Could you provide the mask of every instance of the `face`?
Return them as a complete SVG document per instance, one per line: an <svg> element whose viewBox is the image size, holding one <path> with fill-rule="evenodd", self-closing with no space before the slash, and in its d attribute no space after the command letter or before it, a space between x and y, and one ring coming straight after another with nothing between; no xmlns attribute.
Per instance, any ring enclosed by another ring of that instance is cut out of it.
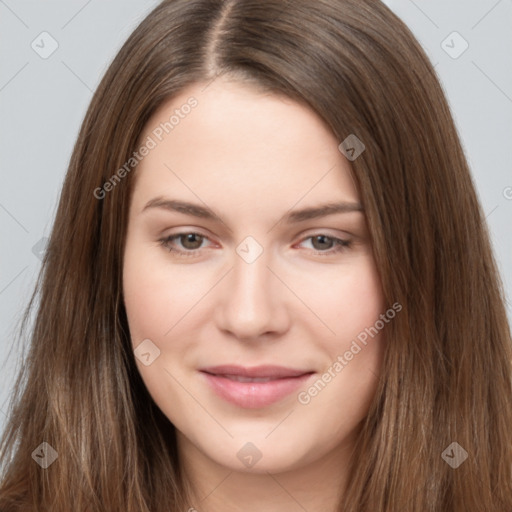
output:
<svg viewBox="0 0 512 512"><path fill-rule="evenodd" d="M289 99L260 92L248 85L218 79L210 85L194 85L161 108L148 123L141 139L149 149L138 165L130 210L124 262L124 298L137 366L151 397L176 428L181 449L235 471L276 472L301 467L349 447L375 393L384 344L382 293L358 192L352 179L349 162L337 148L340 142L313 111ZM337 208L322 210L326 204Z"/></svg>

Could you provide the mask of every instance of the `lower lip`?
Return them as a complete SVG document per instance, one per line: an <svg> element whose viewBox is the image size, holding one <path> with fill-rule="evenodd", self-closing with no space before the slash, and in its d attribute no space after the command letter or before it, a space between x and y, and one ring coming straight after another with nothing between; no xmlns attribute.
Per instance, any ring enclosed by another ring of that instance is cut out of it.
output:
<svg viewBox="0 0 512 512"><path fill-rule="evenodd" d="M201 372L205 377L208 383L216 394L227 401L242 408L253 409L262 408L268 406L281 400L300 388L311 377L311 373L296 377L278 379L265 382L241 382L223 377Z"/></svg>

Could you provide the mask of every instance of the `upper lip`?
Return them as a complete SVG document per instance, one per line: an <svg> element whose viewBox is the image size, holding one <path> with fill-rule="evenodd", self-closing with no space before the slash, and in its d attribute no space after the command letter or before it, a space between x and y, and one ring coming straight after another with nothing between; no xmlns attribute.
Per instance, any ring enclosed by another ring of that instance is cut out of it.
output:
<svg viewBox="0 0 512 512"><path fill-rule="evenodd" d="M296 377L311 373L314 373L309 370L303 370L278 366L272 365L264 365L249 367L245 367L234 365L222 365L210 367L201 368L200 371L210 374L220 376L238 376L250 378L273 378L277 379L282 378L289 378Z"/></svg>

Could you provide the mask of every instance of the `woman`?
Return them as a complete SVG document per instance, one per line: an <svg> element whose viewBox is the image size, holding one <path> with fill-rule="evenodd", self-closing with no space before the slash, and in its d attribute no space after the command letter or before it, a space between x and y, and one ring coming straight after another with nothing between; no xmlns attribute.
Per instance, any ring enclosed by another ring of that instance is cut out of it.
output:
<svg viewBox="0 0 512 512"><path fill-rule="evenodd" d="M38 289L39 304L27 366L18 379L16 398L2 444L3 477L0 489L0 510L106 510L111 511L212 510L479 511L512 510L512 444L511 341L499 279L467 164L445 97L427 57L406 26L380 2L347 0L295 1L168 0L161 3L132 34L106 73L88 110L70 163Z"/></svg>

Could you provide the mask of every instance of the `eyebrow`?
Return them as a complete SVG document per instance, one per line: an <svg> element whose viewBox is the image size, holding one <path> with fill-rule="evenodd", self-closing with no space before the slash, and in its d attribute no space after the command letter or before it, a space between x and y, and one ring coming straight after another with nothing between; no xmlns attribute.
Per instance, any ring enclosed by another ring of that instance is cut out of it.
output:
<svg viewBox="0 0 512 512"><path fill-rule="evenodd" d="M291 211L284 215L281 220L288 224L296 223L318 218L334 214L353 212L363 212L362 204L355 202L339 201L341 202L332 202L312 207ZM154 208L158 208L185 214L196 217L224 223L219 215L206 206L201 205L179 200L169 199L162 197L156 197L147 202L141 213Z"/></svg>

